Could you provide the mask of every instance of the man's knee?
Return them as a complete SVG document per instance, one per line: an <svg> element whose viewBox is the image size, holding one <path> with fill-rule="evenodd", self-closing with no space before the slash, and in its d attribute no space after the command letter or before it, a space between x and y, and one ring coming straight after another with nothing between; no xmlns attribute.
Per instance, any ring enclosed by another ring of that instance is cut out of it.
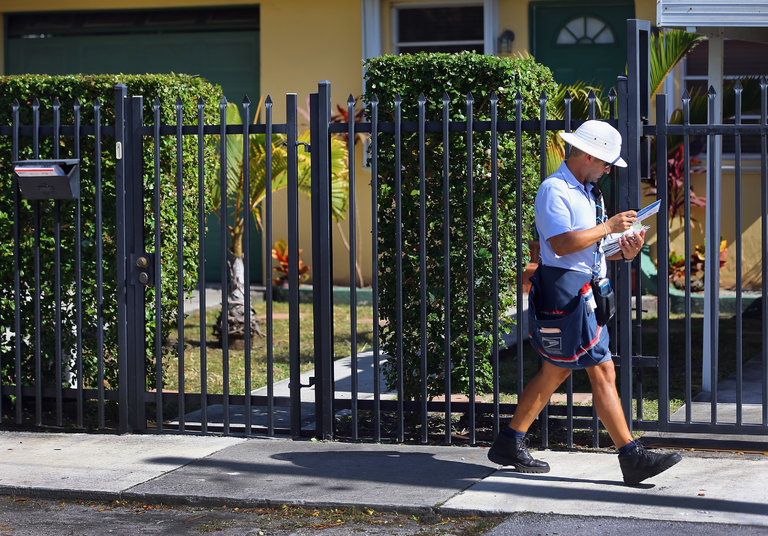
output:
<svg viewBox="0 0 768 536"><path fill-rule="evenodd" d="M586 369L591 382L593 386L608 384L615 385L616 376L614 362L610 360Z"/></svg>

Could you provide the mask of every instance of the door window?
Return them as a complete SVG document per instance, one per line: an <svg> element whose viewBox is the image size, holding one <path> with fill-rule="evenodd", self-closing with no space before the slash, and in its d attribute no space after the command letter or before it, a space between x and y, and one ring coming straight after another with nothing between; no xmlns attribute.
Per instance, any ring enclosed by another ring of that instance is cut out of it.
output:
<svg viewBox="0 0 768 536"><path fill-rule="evenodd" d="M613 32L610 27L600 20L594 17L588 17L584 16L575 18L565 24L558 34L556 42L559 45L588 44L613 44L615 40Z"/></svg>

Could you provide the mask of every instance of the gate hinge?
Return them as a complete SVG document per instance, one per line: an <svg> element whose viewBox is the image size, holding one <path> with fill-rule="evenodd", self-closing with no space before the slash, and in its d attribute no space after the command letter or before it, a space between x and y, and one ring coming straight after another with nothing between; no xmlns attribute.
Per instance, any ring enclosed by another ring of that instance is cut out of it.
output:
<svg viewBox="0 0 768 536"><path fill-rule="evenodd" d="M309 377L309 381L306 385L299 382L299 388L306 388L314 386L316 383L316 376L311 376L313 377ZM290 389L292 385L289 381L289 389Z"/></svg>

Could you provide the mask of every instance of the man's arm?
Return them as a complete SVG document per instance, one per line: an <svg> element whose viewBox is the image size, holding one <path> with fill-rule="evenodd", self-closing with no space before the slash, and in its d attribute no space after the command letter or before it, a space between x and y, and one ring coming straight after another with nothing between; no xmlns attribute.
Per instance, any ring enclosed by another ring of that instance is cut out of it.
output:
<svg viewBox="0 0 768 536"><path fill-rule="evenodd" d="M606 221L605 224L601 223L592 228L579 231L570 231L556 235L548 239L553 250L558 256L562 256L580 251L589 247L597 243L611 233L623 232L630 228L636 220L636 211L627 211L615 215ZM622 257L618 255L619 260ZM610 260L614 260L612 256Z"/></svg>

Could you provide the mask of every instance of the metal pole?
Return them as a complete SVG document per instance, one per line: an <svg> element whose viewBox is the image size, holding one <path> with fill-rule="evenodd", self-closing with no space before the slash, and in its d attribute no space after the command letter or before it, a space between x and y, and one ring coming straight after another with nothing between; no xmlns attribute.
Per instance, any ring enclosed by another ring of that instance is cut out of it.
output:
<svg viewBox="0 0 768 536"><path fill-rule="evenodd" d="M315 339L316 436L322 439L331 439L333 434L333 393L332 376L333 356L332 325L333 321L332 310L331 240L330 201L330 139L329 135L330 113L330 81L321 81L318 85L318 93L311 102L311 115L312 185L311 189L313 224L313 249L314 281L313 288Z"/></svg>
<svg viewBox="0 0 768 536"><path fill-rule="evenodd" d="M119 84L114 87L115 99L115 136L116 224L116 247L117 255L116 269L118 360L118 384L119 428L121 432L129 432L128 414L128 379L127 326L126 313L127 309L126 244L125 176L126 174L124 152L126 139L125 124L127 88L124 84Z"/></svg>
<svg viewBox="0 0 768 536"><path fill-rule="evenodd" d="M289 361L290 375L291 421L291 432L293 436L299 436L301 425L301 402L299 330L299 287L298 260L299 255L298 238L298 186L297 121L297 96L294 92L286 96L287 150L287 202L289 262Z"/></svg>
<svg viewBox="0 0 768 536"><path fill-rule="evenodd" d="M145 286L138 281L137 262L139 256L144 255L143 217L144 213L142 152L143 148L141 129L142 125L143 98L139 96L126 100L126 146L124 150L125 170L125 240L127 268L126 273L126 305L127 337L126 343L128 374L128 425L131 432L143 431L146 426L144 399L146 388L145 360L146 356L145 317Z"/></svg>
<svg viewBox="0 0 768 536"><path fill-rule="evenodd" d="M663 305L658 307L658 331L659 335L658 346L659 367L658 388L658 423L661 430L666 429L669 419L669 309L666 305L669 301L669 285L659 285L658 290L658 303ZM658 94L656 100L656 145L658 188L658 195L664 207L668 206L669 191L666 179L667 175L667 137L666 120L667 114L666 95ZM657 255L660 261L658 265L659 271L663 274L668 274L668 263L664 260L669 258L669 224L666 214L660 214L657 223Z"/></svg>
<svg viewBox="0 0 768 536"><path fill-rule="evenodd" d="M623 138L622 152L629 167L619 169L617 190L618 206L620 211L639 208L640 194L639 190L641 166L641 142L644 124L648 118L650 106L650 64L649 60L650 22L630 18L627 23L628 47L628 77L619 76L617 81L620 112L618 116L618 126ZM631 265L624 264L619 267L618 286L618 309L620 370L620 388L622 405L630 431L632 430L632 367L633 349L632 344Z"/></svg>

